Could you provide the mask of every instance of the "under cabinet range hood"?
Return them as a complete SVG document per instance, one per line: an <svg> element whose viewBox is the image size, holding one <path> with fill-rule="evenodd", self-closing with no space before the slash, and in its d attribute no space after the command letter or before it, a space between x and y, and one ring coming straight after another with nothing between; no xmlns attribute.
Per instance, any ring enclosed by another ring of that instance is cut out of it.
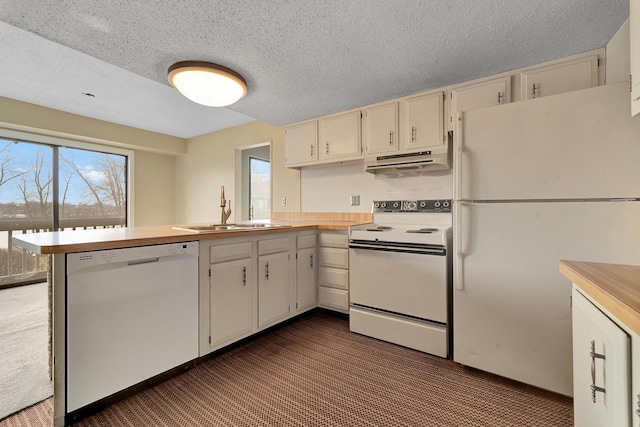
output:
<svg viewBox="0 0 640 427"><path fill-rule="evenodd" d="M438 170L451 169L450 155L449 150L445 147L430 150L411 153L379 156L371 160L365 160L365 171L370 173L388 175L417 174Z"/></svg>
<svg viewBox="0 0 640 427"><path fill-rule="evenodd" d="M412 175L418 175L433 171L451 169L451 152L452 132L449 132L448 139L448 143L442 146L414 152L382 155L364 161L365 171L371 173L391 176Z"/></svg>

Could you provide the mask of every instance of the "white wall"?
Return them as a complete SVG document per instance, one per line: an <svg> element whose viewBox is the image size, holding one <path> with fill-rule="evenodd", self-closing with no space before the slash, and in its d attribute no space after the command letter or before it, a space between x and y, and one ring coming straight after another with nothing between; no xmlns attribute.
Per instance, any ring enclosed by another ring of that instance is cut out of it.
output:
<svg viewBox="0 0 640 427"><path fill-rule="evenodd" d="M430 172L428 175L413 177L400 177L394 178L371 174L363 171L363 164L317 168L307 168L301 170L301 212L371 212L372 200L387 200L398 199L405 200L428 199L451 199L453 194L453 179L452 170ZM360 206L350 206L350 195L360 195Z"/></svg>
<svg viewBox="0 0 640 427"><path fill-rule="evenodd" d="M272 211L295 212L300 211L300 186L298 170L284 168L284 129L259 121L255 121L247 124L203 135L187 140L187 155L176 157L175 188L176 223L220 222L220 187L224 184L226 198L232 200L232 214L230 221L241 221L238 197L242 191L236 184L236 149L266 142L271 142L272 199L277 202L283 197L287 197L287 206L282 206L278 203L272 203Z"/></svg>

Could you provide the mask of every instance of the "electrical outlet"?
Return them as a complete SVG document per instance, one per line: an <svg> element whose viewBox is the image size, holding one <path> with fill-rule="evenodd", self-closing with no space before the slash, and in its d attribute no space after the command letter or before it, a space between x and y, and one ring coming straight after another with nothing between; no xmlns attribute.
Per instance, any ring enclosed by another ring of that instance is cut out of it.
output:
<svg viewBox="0 0 640 427"><path fill-rule="evenodd" d="M281 200L281 204L282 206L286 206L286 197L282 197Z"/></svg>
<svg viewBox="0 0 640 427"><path fill-rule="evenodd" d="M353 206L359 206L360 204L360 195L351 195L350 198L350 205Z"/></svg>

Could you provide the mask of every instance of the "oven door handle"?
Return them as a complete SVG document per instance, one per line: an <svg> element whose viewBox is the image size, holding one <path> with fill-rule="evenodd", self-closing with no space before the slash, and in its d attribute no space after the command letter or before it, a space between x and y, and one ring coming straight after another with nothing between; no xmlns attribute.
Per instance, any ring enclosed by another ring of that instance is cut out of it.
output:
<svg viewBox="0 0 640 427"><path fill-rule="evenodd" d="M354 243L349 243L349 249L356 249L391 252L406 253L429 255L444 256L446 255L446 248L435 248L431 247L427 248L421 247L393 246L378 244Z"/></svg>

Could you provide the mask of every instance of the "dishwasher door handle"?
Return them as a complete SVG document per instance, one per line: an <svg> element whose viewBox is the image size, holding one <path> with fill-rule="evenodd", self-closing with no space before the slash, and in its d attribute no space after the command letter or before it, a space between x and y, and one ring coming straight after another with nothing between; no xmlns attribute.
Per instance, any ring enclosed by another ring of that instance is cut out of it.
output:
<svg viewBox="0 0 640 427"><path fill-rule="evenodd" d="M142 259L130 261L127 262L128 267L129 266L158 262L159 261L159 257L156 257L152 258Z"/></svg>

